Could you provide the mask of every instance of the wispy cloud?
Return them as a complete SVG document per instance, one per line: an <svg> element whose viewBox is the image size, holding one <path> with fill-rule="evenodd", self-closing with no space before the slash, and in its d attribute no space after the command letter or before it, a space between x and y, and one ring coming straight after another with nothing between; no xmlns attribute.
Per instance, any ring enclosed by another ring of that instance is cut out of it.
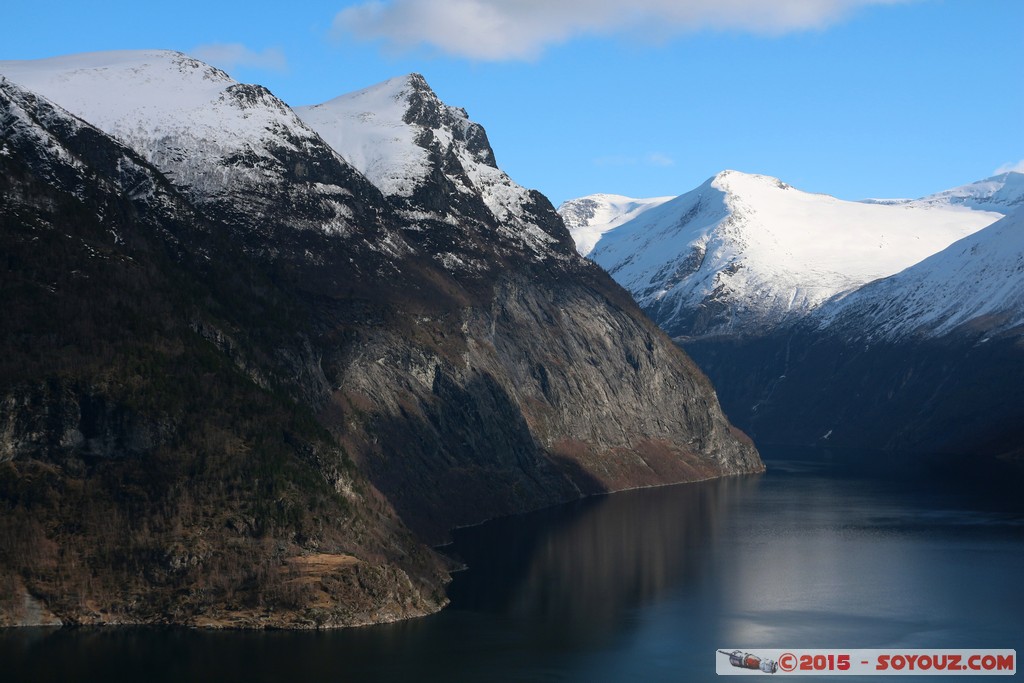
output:
<svg viewBox="0 0 1024 683"><path fill-rule="evenodd" d="M282 72L287 71L287 61L283 52L276 48L268 48L261 51L255 51L240 43L218 43L197 46L190 51L191 55L196 58L225 70L230 71L238 67L247 67Z"/></svg>
<svg viewBox="0 0 1024 683"><path fill-rule="evenodd" d="M535 58L547 47L584 35L607 35L648 30L662 38L700 29L738 30L763 34L774 34L822 28L842 20L855 10L868 5L892 4L906 0L507 0L369 0L343 9L335 16L334 29L338 34L351 34L363 39L382 40L391 48L404 49L427 46L447 54L481 60L517 60Z"/></svg>
<svg viewBox="0 0 1024 683"><path fill-rule="evenodd" d="M669 156L659 152L652 152L645 157L645 161L650 165L664 167L673 166L676 162Z"/></svg>
<svg viewBox="0 0 1024 683"><path fill-rule="evenodd" d="M993 174L997 175L1009 172L1017 172L1024 173L1024 159L1016 162L1009 162L1001 166L994 171Z"/></svg>
<svg viewBox="0 0 1024 683"><path fill-rule="evenodd" d="M594 165L601 167L646 166L666 167L675 165L675 160L663 153L659 152L652 152L642 156L615 155L600 157L593 160Z"/></svg>

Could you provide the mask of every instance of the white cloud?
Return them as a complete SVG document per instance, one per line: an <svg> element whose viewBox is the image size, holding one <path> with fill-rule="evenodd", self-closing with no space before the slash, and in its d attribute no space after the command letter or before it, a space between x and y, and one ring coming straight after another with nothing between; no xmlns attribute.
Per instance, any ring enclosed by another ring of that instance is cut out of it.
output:
<svg viewBox="0 0 1024 683"><path fill-rule="evenodd" d="M840 21L853 11L866 5L891 4L905 0L370 0L343 9L335 16L334 29L339 34L349 33L363 39L382 40L390 47L400 49L428 46L447 54L483 60L529 59L540 55L547 46L562 43L580 35L603 35L649 31L661 38L700 29L736 30L767 34L822 28Z"/></svg>
<svg viewBox="0 0 1024 683"><path fill-rule="evenodd" d="M247 67L282 72L287 71L287 62L284 53L276 48L268 48L258 52L251 49L240 43L223 43L200 45L190 51L191 56L230 72L237 67Z"/></svg>
<svg viewBox="0 0 1024 683"><path fill-rule="evenodd" d="M995 170L992 174L997 175L1009 172L1017 172L1024 173L1024 159L1016 162L1011 162L1004 164Z"/></svg>

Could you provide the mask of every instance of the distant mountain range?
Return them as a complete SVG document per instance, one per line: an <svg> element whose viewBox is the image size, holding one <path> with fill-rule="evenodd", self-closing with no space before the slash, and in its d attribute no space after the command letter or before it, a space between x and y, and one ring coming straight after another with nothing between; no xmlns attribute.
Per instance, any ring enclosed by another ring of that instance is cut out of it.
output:
<svg viewBox="0 0 1024 683"><path fill-rule="evenodd" d="M410 75L313 107L294 110L261 86L238 84L223 72L177 52L129 51L0 63L0 287L4 304L0 345L0 623L175 623L213 626L314 628L396 620L440 609L449 565L426 545L443 541L452 527L606 491L763 470L750 440L729 424L706 377L601 269L578 255L559 215L541 194L518 186L499 169L483 128L437 98L420 75Z"/></svg>
<svg viewBox="0 0 1024 683"><path fill-rule="evenodd" d="M930 457L933 462L987 454L1017 463L1024 455L1024 373L1019 343L1024 327L1024 174L1011 172L917 199L848 201L800 192L776 179L727 171L673 200L615 200L614 205L594 196L568 202L559 209L587 245L597 230L602 233L588 257L607 269L660 325L690 351L713 380L729 415L763 444L828 445L861 450L880 450ZM628 221L617 220L631 202L646 209ZM582 221L579 206L601 205Z"/></svg>
<svg viewBox="0 0 1024 683"><path fill-rule="evenodd" d="M639 304L671 335L693 337L722 334L752 334L807 315L833 297L910 266L1003 217L992 208L1010 206L1013 174L925 199L892 203L843 201L829 196L802 192L774 178L724 171L691 192L669 200L620 200L614 203L592 197L567 202L561 209L573 231L590 239L594 225L617 226L603 234L588 255L633 293ZM579 222L579 207L596 201L603 207L586 225ZM632 202L646 208L638 215L626 213ZM976 185L983 185L988 199L996 197L1005 203L984 200ZM978 195L967 210L964 197Z"/></svg>

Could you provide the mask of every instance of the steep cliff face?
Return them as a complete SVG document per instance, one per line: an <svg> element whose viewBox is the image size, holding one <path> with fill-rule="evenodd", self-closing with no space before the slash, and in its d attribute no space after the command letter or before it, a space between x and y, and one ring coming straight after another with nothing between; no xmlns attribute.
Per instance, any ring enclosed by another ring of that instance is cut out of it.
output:
<svg viewBox="0 0 1024 683"><path fill-rule="evenodd" d="M705 377L600 269L578 256L559 217L544 196L517 186L498 169L482 128L437 99L421 78L408 77L384 90L395 106L376 113L408 133L412 147L385 159L417 159L412 185L396 190L361 166L356 152L332 147L330 131L307 126L268 93L244 101L259 111L247 117L225 104L227 121L271 121L249 128L225 124L225 139L173 137L179 157L168 157L164 130L187 128L171 106L157 127L103 88L123 90L144 61L185 91L202 70L171 52L104 58L103 79L88 62L40 80L62 107L100 120L131 149L8 81L3 118L5 300L13 302L4 340L0 460L5 529L15 547L46 547L49 554L6 556L10 584L67 622L161 621L250 626L341 625L414 616L444 603L442 563L420 543L440 541L452 527L598 492L762 470L753 444L729 426ZM239 89L213 72L201 78L204 102ZM102 586L60 573L70 565L101 568ZM192 145L217 154L209 167L190 154ZM68 513L88 522L66 534ZM391 168L377 167L383 178L407 177ZM21 80L32 81L32 68L18 68ZM107 78L127 58L120 80ZM99 101L114 108L89 114Z"/></svg>
<svg viewBox="0 0 1024 683"><path fill-rule="evenodd" d="M413 335L384 333L358 345L359 360L337 360L343 376L328 421L341 430L353 414L366 416L354 436L363 442L352 449L376 485L387 493L405 520L428 537L439 541L448 528L497 515L518 512L589 494L761 470L761 463L748 440L729 426L706 379L660 332L639 315L609 306L604 292L577 278L558 287L539 288L536 279L510 276L495 284L487 300L434 318L418 318ZM408 340L413 336L427 342L413 347Z"/></svg>
<svg viewBox="0 0 1024 683"><path fill-rule="evenodd" d="M266 275L248 274L251 262L239 257L224 226L204 219L161 175L133 152L36 96L2 80L0 87L0 240L4 256L0 276L4 315L0 333L0 624L57 623L174 623L253 627L317 627L366 623L426 614L443 605L444 564L409 534L382 496L359 473L341 446L317 424L310 408L287 394L301 363L284 364L279 358L301 358L254 320L280 321L289 314L284 292ZM234 339L213 338L210 329L234 330Z"/></svg>
<svg viewBox="0 0 1024 683"><path fill-rule="evenodd" d="M406 242L440 266L436 281L451 295L447 305L432 304L412 314L416 334L376 339L372 363L348 365L342 387L357 387L340 404L370 403L378 415L369 428L374 445L362 462L376 484L386 491L408 522L433 539L453 525L537 507L584 494L758 470L762 467L749 441L731 430L705 377L639 311L628 295L600 269L578 256L569 233L546 197L517 185L498 168L484 131L462 110L444 104L415 73L314 107L301 108L298 114L344 157L371 179L397 208ZM380 391L383 387L401 387L395 395ZM426 345L410 350L410 338Z"/></svg>

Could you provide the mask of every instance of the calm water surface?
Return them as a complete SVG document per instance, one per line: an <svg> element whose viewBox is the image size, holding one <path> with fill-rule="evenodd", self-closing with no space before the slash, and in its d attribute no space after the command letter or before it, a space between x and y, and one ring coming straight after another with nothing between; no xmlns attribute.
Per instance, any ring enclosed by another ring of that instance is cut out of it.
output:
<svg viewBox="0 0 1024 683"><path fill-rule="evenodd" d="M471 568L457 574L450 590L452 606L438 615L405 623L322 633L226 633L171 629L0 630L0 680L25 681L525 681L714 681L715 648L1015 648L1024 651L1024 504L1015 492L979 495L912 482L850 476L808 462L775 460L765 475L615 494L456 532L454 550Z"/></svg>

